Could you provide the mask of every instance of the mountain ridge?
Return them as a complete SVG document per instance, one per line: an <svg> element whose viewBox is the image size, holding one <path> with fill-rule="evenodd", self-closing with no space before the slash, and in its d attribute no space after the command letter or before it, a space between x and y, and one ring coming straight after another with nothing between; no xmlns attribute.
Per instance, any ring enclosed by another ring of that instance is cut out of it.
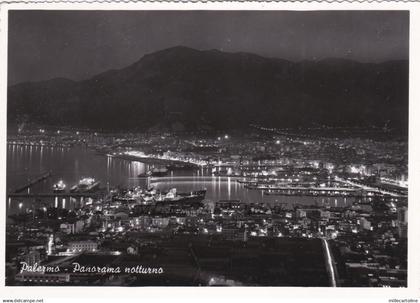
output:
<svg viewBox="0 0 420 303"><path fill-rule="evenodd" d="M145 129L158 126L173 128L174 124L184 129L220 129L243 128L253 123L279 127L295 127L313 125L343 126L384 125L403 129L408 127L408 61L398 60L381 63L363 63L346 59L330 58L325 60L294 62L278 58L268 58L248 53L229 53L216 50L198 50L179 46L144 55L132 64L120 69L111 69L81 81L59 78L43 81L19 83L8 88L8 118L10 122L24 119L42 124L78 126L101 129Z"/></svg>

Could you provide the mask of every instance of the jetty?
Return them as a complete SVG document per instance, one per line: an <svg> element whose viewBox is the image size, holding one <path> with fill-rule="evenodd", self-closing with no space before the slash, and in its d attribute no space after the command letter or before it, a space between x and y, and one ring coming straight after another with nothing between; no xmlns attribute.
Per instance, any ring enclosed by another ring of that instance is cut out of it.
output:
<svg viewBox="0 0 420 303"><path fill-rule="evenodd" d="M50 171L42 173L40 176L39 176L32 179L29 179L27 183L17 188L12 192L14 193L20 193L31 187L36 184L41 182L48 178L52 175L51 171Z"/></svg>

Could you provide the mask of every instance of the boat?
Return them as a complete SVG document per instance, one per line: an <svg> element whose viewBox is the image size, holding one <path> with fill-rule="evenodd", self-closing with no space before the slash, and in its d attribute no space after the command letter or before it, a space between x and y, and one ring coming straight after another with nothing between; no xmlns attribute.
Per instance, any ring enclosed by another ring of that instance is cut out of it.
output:
<svg viewBox="0 0 420 303"><path fill-rule="evenodd" d="M151 176L151 172L150 170L144 173L138 174L138 177L141 178L146 178Z"/></svg>
<svg viewBox="0 0 420 303"><path fill-rule="evenodd" d="M65 191L66 185L62 180L59 180L58 182L53 185L53 192L56 193L61 193Z"/></svg>
<svg viewBox="0 0 420 303"><path fill-rule="evenodd" d="M166 168L171 171L180 170L188 170L197 169L197 165L190 163L175 163L173 164L167 165Z"/></svg>
<svg viewBox="0 0 420 303"><path fill-rule="evenodd" d="M150 172L151 176L159 177L166 176L168 173L168 169L165 167L161 168L153 168Z"/></svg>
<svg viewBox="0 0 420 303"><path fill-rule="evenodd" d="M93 178L82 178L79 182L79 183L73 186L70 190L70 192L89 192L93 191L99 187L100 183L100 181L97 181Z"/></svg>
<svg viewBox="0 0 420 303"><path fill-rule="evenodd" d="M145 173L139 174L138 176L139 178L152 177L162 177L167 175L169 171L166 167L162 167L164 168L154 168L150 170Z"/></svg>
<svg viewBox="0 0 420 303"><path fill-rule="evenodd" d="M156 199L157 202L165 202L174 203L172 202L181 203L198 203L203 201L205 197L206 193L206 189L196 191L192 191L188 193L177 193L176 188L172 188L165 194L160 194Z"/></svg>

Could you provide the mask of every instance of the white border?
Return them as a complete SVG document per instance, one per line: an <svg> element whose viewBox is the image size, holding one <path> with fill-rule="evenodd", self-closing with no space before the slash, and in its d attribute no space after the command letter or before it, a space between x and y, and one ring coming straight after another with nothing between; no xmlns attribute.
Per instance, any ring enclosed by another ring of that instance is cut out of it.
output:
<svg viewBox="0 0 420 303"><path fill-rule="evenodd" d="M395 2L377 3L297 3L293 2L277 3L256 3L231 2L227 3L35 3L27 4L23 3L1 4L0 9L0 109L0 169L0 197L6 197L5 175L6 171L6 111L7 89L7 18L9 9L76 10L410 10L410 54L409 159L409 226L408 230L409 244L408 260L409 264L408 277L408 287L399 289L379 288L311 288L289 287L237 287L231 288L191 287L80 287L5 287L5 227L6 199L0 204L0 299L34 299L45 298L44 302L55 301L60 298L60 302L78 300L82 298L97 302L102 301L113 302L123 297L127 300L140 301L149 300L158 301L185 302L186 297L188 301L213 302L218 299L225 299L245 302L284 300L295 302L306 302L310 300L315 302L334 301L338 300L348 302L359 300L386 302L390 299L420 299L420 219L420 203L419 199L420 177L420 118L420 107L419 103L420 95L420 3L399 3Z"/></svg>

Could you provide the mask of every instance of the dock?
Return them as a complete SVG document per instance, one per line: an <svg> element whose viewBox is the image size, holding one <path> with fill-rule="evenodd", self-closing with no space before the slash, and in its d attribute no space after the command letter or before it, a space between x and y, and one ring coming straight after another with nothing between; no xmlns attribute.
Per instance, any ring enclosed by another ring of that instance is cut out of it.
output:
<svg viewBox="0 0 420 303"><path fill-rule="evenodd" d="M33 179L29 179L27 183L17 188L12 192L16 193L20 193L36 184L41 182L48 178L52 175L51 171L47 172L45 172L39 176Z"/></svg>
<svg viewBox="0 0 420 303"><path fill-rule="evenodd" d="M83 197L88 198L88 197L95 198L101 196L102 192L98 192L94 193L90 192L91 193L88 192L84 193L10 193L7 195L9 199L10 198L53 198L57 197L62 198L79 198Z"/></svg>
<svg viewBox="0 0 420 303"><path fill-rule="evenodd" d="M187 164L190 165L195 166L199 169L199 165L189 162L178 160L166 159L151 157L141 157L130 155L122 154L124 155L110 155L111 157L120 159L128 161L134 161L141 162L145 164L149 164L166 165L183 165Z"/></svg>

